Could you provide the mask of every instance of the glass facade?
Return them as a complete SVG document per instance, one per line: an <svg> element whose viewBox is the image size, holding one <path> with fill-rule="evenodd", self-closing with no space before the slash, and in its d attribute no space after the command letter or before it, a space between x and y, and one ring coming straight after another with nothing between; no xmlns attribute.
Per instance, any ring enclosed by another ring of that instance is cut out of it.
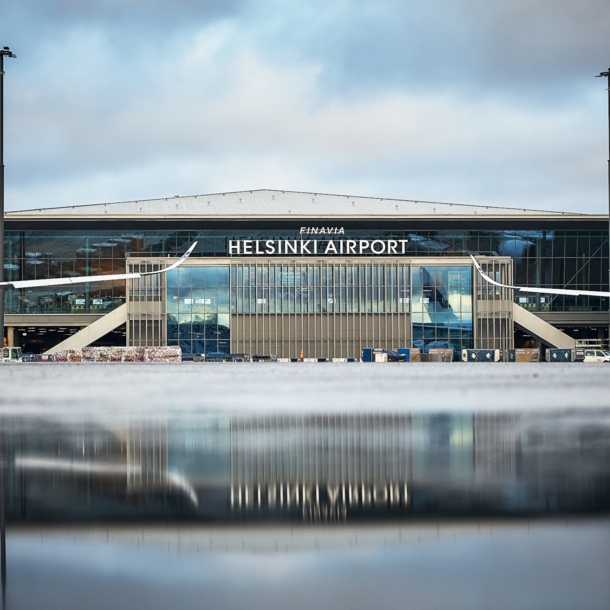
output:
<svg viewBox="0 0 610 610"><path fill-rule="evenodd" d="M167 345L179 345L184 353L230 352L229 266L186 267L186 265L167 273Z"/></svg>
<svg viewBox="0 0 610 610"><path fill-rule="evenodd" d="M461 349L473 349L473 304L472 267L458 266L420 266L413 268L412 294L413 298L412 311L413 347L417 347L426 352L431 348L453 348L455 354L461 353Z"/></svg>
<svg viewBox="0 0 610 610"><path fill-rule="evenodd" d="M409 299L410 291L410 269L408 265L397 265L386 262L378 264L365 263L339 264L328 263L278 264L244 264L231 266L231 313L408 313L410 309Z"/></svg>
<svg viewBox="0 0 610 610"><path fill-rule="evenodd" d="M472 267L466 266L411 266L407 260L404 264L388 262L360 262L336 264L318 261L300 264L238 264L219 266L184 266L167 273L168 345L181 345L185 353L230 352L230 314L412 313L413 345L425 352L430 348L453 348L457 355L461 349L473 347Z"/></svg>
<svg viewBox="0 0 610 610"><path fill-rule="evenodd" d="M114 230L83 229L14 230L11 220L6 221L4 279L17 280L124 273L126 256L162 256L182 254L193 241L199 241L195 256L210 257L226 257L228 239L300 239L299 229L233 230L226 229L210 230L151 229L148 221L138 221L136 230L118 220ZM606 230L442 230L414 230L354 229L346 228L342 239L408 239L406 257L445 257L469 255L512 256L514 263L516 284L533 287L574 288L608 291L608 234ZM16 314L41 313L105 313L125 303L125 282L114 282L102 284L75 286L70 289L5 291L5 312ZM517 297L519 304L533 311L608 311L608 300L600 297L535 295ZM349 293L326 296L325 306L355 307L353 291L351 301ZM309 291L298 297L296 282L293 301L291 292L281 296L281 306L301 306L307 293L307 307L311 307ZM300 277L300 281L306 279L307 287L325 287L323 279ZM359 278L357 285L375 287L374 278ZM367 307L367 299L358 295L358 307ZM290 289L289 280L280 276L281 286ZM371 293L370 305L386 301L386 296L375 301ZM498 219L498 225L508 226L511 220ZM345 224L345 220L339 219L334 224ZM278 286L277 271L273 282ZM385 285L395 285L384 278ZM323 307L321 291L319 305ZM338 239L335 235L325 239Z"/></svg>

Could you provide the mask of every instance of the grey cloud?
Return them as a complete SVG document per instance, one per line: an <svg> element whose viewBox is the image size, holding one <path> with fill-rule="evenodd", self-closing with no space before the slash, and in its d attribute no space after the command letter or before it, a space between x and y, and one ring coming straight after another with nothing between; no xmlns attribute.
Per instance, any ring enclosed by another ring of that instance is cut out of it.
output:
<svg viewBox="0 0 610 610"><path fill-rule="evenodd" d="M587 81L610 61L610 11L605 0L521 0L498 2L482 0L433 0L423 3L387 0L373 3L339 3L309 2L300 7L298 18L304 25L294 32L295 21L275 22L275 39L270 32L270 53L279 40L290 40L293 52L318 59L323 66L327 85L336 95L348 88L352 94L365 92L381 85L399 88L444 90L451 89L489 94L493 90L522 99L524 95L549 103L564 103L582 92L573 90L575 85Z"/></svg>
<svg viewBox="0 0 610 610"><path fill-rule="evenodd" d="M453 0L356 2L344 0L273 1L105 0L101 2L25 0L8 5L0 27L0 37L20 55L6 70L6 145L8 208L35 205L93 201L239 188L279 187L425 199L569 209L579 205L593 212L605 206L605 86L592 75L610 66L610 13L602 0Z"/></svg>

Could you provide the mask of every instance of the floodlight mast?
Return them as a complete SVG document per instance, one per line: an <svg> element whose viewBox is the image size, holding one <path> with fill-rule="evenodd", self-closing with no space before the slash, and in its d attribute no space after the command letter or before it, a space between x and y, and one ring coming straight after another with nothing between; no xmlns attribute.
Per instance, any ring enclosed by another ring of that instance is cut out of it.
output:
<svg viewBox="0 0 610 610"><path fill-rule="evenodd" d="M609 149L608 154L608 207L609 229L608 240L609 256L608 254L609 266L608 275L609 281L609 291L610 289L610 67L609 70L601 73L595 77L606 77L608 80L608 128L609 132L608 139L608 145ZM610 302L609 304L609 316L608 339L608 346L610 350Z"/></svg>
<svg viewBox="0 0 610 610"><path fill-rule="evenodd" d="M3 116L4 96L3 84L4 74L4 57L16 58L16 55L10 51L9 47L4 46L0 51L0 283L4 281L4 152L3 148L4 132L4 120ZM0 287L0 326L2 330L2 340L4 343L4 290Z"/></svg>

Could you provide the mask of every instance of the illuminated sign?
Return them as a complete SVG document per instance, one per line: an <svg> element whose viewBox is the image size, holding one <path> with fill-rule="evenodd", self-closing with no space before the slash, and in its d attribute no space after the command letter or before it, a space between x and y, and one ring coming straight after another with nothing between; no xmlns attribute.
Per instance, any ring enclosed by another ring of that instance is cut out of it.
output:
<svg viewBox="0 0 610 610"><path fill-rule="evenodd" d="M329 240L301 239L295 240L228 240L228 256L271 256L278 255L291 256L342 255L405 255L408 239L391 240L355 240L351 239Z"/></svg>

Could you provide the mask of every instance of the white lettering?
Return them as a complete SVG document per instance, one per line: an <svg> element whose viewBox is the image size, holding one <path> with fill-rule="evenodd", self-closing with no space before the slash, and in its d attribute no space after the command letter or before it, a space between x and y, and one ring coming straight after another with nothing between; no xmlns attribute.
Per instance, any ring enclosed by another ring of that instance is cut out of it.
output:
<svg viewBox="0 0 610 610"><path fill-rule="evenodd" d="M245 255L263 256L268 255L299 255L304 256L321 254L332 255L360 255L364 254L389 255L405 254L407 250L408 239L394 240L383 240L379 239L371 241L367 240L335 239L324 241L302 238L298 240L227 240L228 256ZM344 234L343 228L331 227L314 228L310 227L300 227L300 234L305 235L319 233L326 235ZM318 243L323 244L318 250Z"/></svg>
<svg viewBox="0 0 610 610"><path fill-rule="evenodd" d="M328 254L330 253L337 254L338 252L333 240L329 240L327 244L324 254Z"/></svg>
<svg viewBox="0 0 610 610"><path fill-rule="evenodd" d="M312 254L312 253L308 248L308 244L310 244L312 240L302 241L301 239L300 246L300 254Z"/></svg>
<svg viewBox="0 0 610 610"><path fill-rule="evenodd" d="M385 251L385 243L380 240L376 240L371 243L371 251L375 254L383 254ZM375 248L376 243L381 245L381 248L378 252Z"/></svg>

